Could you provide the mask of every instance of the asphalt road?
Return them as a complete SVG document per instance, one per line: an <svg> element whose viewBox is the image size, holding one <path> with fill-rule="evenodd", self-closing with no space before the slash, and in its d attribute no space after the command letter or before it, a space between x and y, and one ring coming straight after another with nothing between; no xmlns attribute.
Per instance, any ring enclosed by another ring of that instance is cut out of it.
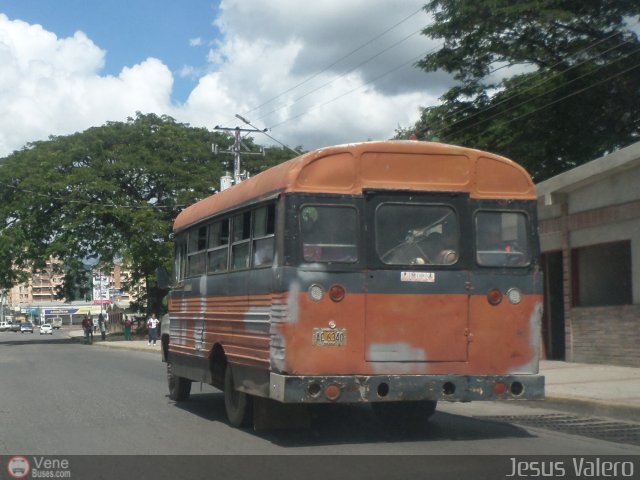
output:
<svg viewBox="0 0 640 480"><path fill-rule="evenodd" d="M160 454L165 455L204 454L273 454L374 455L415 454L598 455L640 455L640 444L607 441L539 426L525 426L494 418L503 415L552 417L560 413L519 404L474 403L470 404L442 404L430 422L407 429L395 429L379 422L368 407L323 408L316 412L310 429L263 432L235 429L226 424L222 394L211 387L193 385L191 401L178 404L168 399L164 367L157 348L152 352L134 352L88 346L72 342L61 332L48 336L0 332L0 455L55 455Z"/></svg>

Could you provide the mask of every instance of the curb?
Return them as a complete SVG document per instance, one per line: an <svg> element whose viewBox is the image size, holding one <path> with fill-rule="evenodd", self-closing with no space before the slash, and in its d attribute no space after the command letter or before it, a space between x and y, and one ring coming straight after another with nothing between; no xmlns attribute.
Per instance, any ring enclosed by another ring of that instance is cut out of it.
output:
<svg viewBox="0 0 640 480"><path fill-rule="evenodd" d="M586 398L562 397L547 395L545 400L529 402L539 408L549 408L595 416L615 418L620 420L640 422L640 407L590 399Z"/></svg>
<svg viewBox="0 0 640 480"><path fill-rule="evenodd" d="M156 353L160 354L161 350L157 347L156 348L148 347L147 348L138 346L122 346L111 344L107 341L99 341L92 344L92 345L115 350L119 350L138 351L143 352Z"/></svg>
<svg viewBox="0 0 640 480"><path fill-rule="evenodd" d="M145 352L154 353L161 353L161 349L157 347L156 348L146 347L131 345L122 345L124 342L124 340L121 341L111 342L108 340L104 341L100 340L95 340L90 346L95 346L117 350L124 350ZM79 343L83 343L84 339L84 335L69 335L68 336L70 340Z"/></svg>

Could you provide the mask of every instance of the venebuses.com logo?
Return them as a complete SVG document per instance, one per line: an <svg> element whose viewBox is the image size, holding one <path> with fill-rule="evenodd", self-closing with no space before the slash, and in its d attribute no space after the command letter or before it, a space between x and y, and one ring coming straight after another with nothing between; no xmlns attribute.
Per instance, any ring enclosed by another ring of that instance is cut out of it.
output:
<svg viewBox="0 0 640 480"><path fill-rule="evenodd" d="M31 470L31 466L27 458L23 456L14 456L9 459L7 466L7 471L12 478L18 479L22 479L28 476Z"/></svg>
<svg viewBox="0 0 640 480"><path fill-rule="evenodd" d="M17 455L11 457L8 461L6 467L9 476L14 479L35 478L46 478L67 479L72 477L70 465L70 461L65 458L54 458L43 456L34 456L29 459L25 456Z"/></svg>

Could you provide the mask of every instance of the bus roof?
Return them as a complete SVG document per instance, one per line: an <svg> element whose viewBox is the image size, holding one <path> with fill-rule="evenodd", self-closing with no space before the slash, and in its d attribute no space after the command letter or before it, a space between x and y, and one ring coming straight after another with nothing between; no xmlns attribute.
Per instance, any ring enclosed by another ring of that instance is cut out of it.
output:
<svg viewBox="0 0 640 480"><path fill-rule="evenodd" d="M405 141L377 141L334 146L320 149L307 153L269 169L235 186L202 200L187 208L177 216L173 230L177 232L211 217L239 206L284 192L329 193L359 195L366 189L420 191L445 191L468 192L472 198L519 199L536 200L535 186L527 172L520 166L509 159L483 151L433 142Z"/></svg>

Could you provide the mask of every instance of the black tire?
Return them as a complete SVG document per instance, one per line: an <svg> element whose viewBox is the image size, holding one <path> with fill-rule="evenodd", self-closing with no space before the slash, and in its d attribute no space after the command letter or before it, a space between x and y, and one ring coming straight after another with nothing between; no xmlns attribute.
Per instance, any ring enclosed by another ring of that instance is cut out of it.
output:
<svg viewBox="0 0 640 480"><path fill-rule="evenodd" d="M192 384L191 380L175 375L171 363L167 363L167 377L170 399L176 401L185 401L189 399Z"/></svg>
<svg viewBox="0 0 640 480"><path fill-rule="evenodd" d="M236 390L232 366L227 364L225 372L224 389L224 397L226 414L230 424L235 427L248 427L252 426L253 414L253 400L251 396L243 392Z"/></svg>
<svg viewBox="0 0 640 480"><path fill-rule="evenodd" d="M385 423L395 423L405 425L419 425L432 417L436 409L437 401L431 401L426 400L422 401L390 402L375 402L371 404L373 412Z"/></svg>

